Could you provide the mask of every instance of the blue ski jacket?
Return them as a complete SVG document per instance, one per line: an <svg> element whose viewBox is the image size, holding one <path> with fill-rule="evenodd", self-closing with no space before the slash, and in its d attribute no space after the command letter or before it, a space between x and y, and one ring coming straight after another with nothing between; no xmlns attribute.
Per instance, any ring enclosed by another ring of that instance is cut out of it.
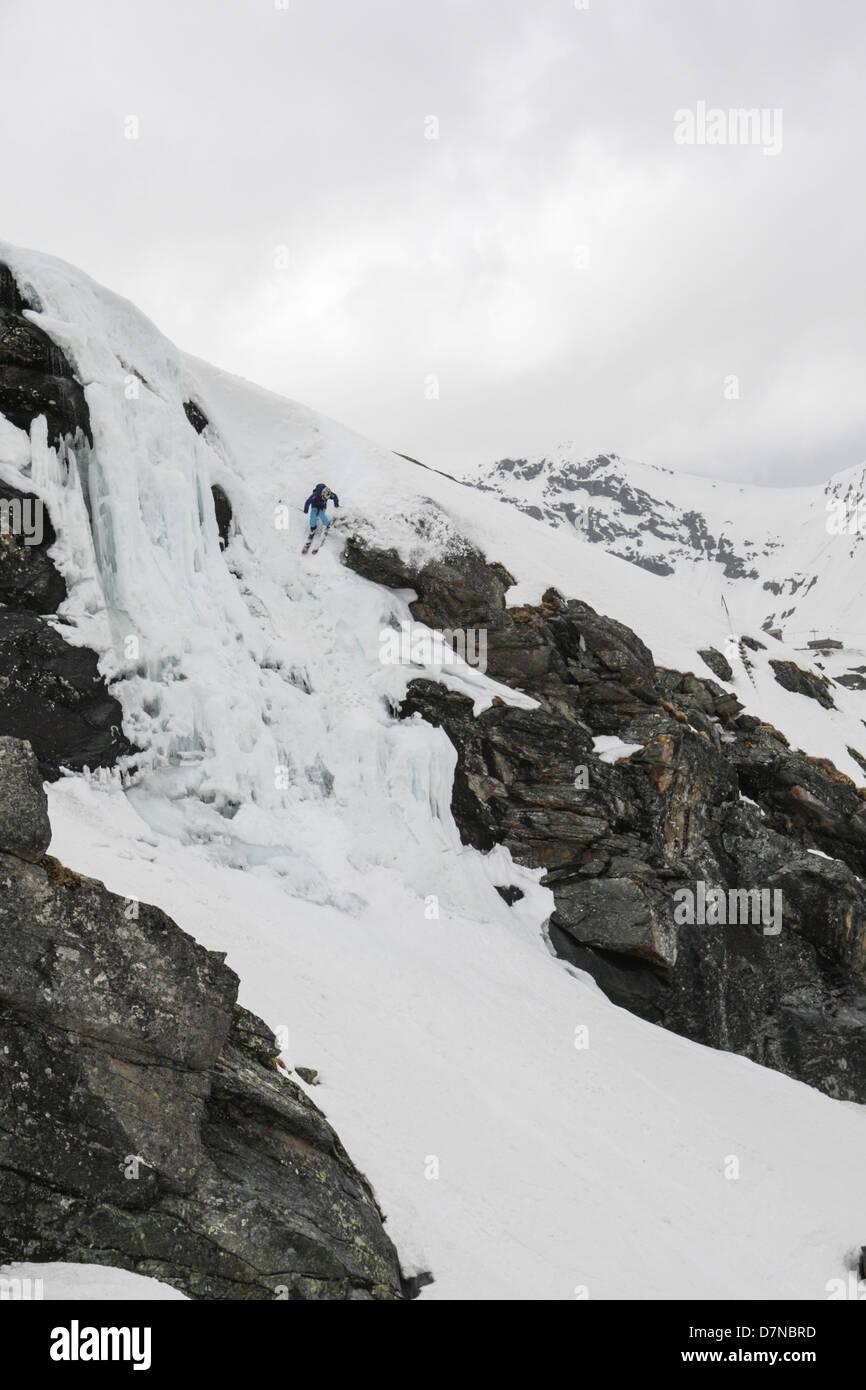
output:
<svg viewBox="0 0 866 1390"><path fill-rule="evenodd" d="M337 495L332 490L329 498L323 499L321 495L322 489L317 487L306 501L303 508L305 515L311 506L318 510L325 510L328 500L333 501L335 507L339 507L339 500Z"/></svg>

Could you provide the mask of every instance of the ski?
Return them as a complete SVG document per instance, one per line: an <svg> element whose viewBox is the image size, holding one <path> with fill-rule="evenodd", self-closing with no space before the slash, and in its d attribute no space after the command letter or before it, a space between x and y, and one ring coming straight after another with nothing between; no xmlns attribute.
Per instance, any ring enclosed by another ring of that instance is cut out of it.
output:
<svg viewBox="0 0 866 1390"><path fill-rule="evenodd" d="M317 554L322 548L328 536L336 524L337 523L332 521L328 527L324 529L321 539L316 547L312 550L312 554Z"/></svg>

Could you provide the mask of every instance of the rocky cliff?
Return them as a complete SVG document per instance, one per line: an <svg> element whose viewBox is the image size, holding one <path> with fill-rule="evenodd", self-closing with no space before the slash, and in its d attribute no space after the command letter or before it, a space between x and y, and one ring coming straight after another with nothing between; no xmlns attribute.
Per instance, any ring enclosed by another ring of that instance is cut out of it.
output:
<svg viewBox="0 0 866 1390"><path fill-rule="evenodd" d="M219 953L207 952L158 909L119 898L46 855L51 831L37 762L28 744L3 737L0 745L0 1261L64 1261L111 1264L161 1279L197 1299L399 1299L405 1295L397 1257L368 1183L352 1164L330 1125L304 1092L276 1067L277 1043L265 1024L237 1005L237 978Z"/></svg>
<svg viewBox="0 0 866 1390"><path fill-rule="evenodd" d="M501 842L519 863L542 869L556 904L548 926L551 944L560 955L593 975L611 999L647 1019L703 1043L742 1054L844 1099L866 1101L866 803L864 793L830 764L791 750L782 732L742 712L738 700L712 679L657 667L646 644L624 625L550 589L539 607L506 608L509 574L468 547L420 570L353 538L347 546L346 563L369 580L418 594L411 611L417 620L439 630L487 630L487 675L536 697L540 707L530 711L498 703L475 718L471 700L431 680L412 680L399 713L441 725L459 753L451 806L464 842L485 850ZM782 904L779 930L757 921L677 921L678 889L698 897L710 889L763 891ZM613 761L595 750L598 738L629 744Z"/></svg>
<svg viewBox="0 0 866 1390"><path fill-rule="evenodd" d="M39 517L39 526L30 537L0 526L0 733L30 740L45 778L57 778L63 765L72 768L110 766L131 747L121 732L122 712L99 674L96 656L88 649L65 642L55 617L68 592L49 554L56 538L50 517L35 494L26 493L0 482L0 501L28 508L26 515ZM48 441L62 450L69 446L87 447L92 436L85 394L62 350L24 314L33 304L25 300L8 268L0 263L0 414L25 431L40 415L47 421Z"/></svg>

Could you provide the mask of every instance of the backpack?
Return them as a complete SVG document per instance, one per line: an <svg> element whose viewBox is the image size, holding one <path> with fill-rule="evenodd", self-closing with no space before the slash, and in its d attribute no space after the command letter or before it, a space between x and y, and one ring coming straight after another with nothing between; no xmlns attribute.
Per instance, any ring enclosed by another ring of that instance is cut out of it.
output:
<svg viewBox="0 0 866 1390"><path fill-rule="evenodd" d="M319 508L323 508L332 494L330 489L325 484L318 484L313 495L313 505Z"/></svg>

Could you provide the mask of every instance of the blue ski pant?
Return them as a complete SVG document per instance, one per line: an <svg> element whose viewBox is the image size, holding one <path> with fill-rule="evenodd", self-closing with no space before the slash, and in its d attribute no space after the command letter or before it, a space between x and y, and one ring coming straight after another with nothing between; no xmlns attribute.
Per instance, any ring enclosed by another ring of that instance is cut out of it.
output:
<svg viewBox="0 0 866 1390"><path fill-rule="evenodd" d="M310 529L314 531L320 518L325 527L329 527L331 523L327 515L325 508L320 508L310 507Z"/></svg>

